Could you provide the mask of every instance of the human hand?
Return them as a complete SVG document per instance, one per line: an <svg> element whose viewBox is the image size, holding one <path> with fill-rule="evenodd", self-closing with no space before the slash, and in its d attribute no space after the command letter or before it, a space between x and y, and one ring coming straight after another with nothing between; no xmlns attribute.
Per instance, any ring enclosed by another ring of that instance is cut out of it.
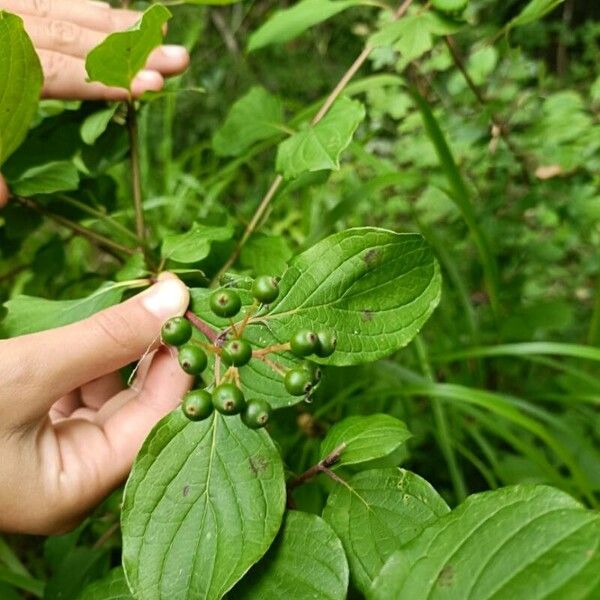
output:
<svg viewBox="0 0 600 600"><path fill-rule="evenodd" d="M0 0L0 8L20 16L39 56L44 74L43 97L60 99L113 100L127 100L127 91L108 87L98 83L87 83L86 78L85 59L88 53L111 33L127 29L135 24L141 17L141 12L112 8L103 1L78 0ZM139 72L132 85L132 93L136 98L147 91L158 91L163 87L164 77L181 73L189 64L188 52L181 46L161 46L151 54L144 70Z"/></svg>
<svg viewBox="0 0 600 600"><path fill-rule="evenodd" d="M111 33L129 28L139 20L141 13L129 10L113 9L106 2L85 0L0 0L0 10L5 10L20 16L40 58L44 74L43 97L58 99L127 100L127 91L86 81L85 56ZM159 91L164 86L164 77L178 74L185 70L189 63L189 55L183 46L164 45L157 49L151 54L144 70L139 72L132 85L132 92L135 98L147 91ZM6 183L0 173L0 208L6 204L9 198L9 192Z"/></svg>
<svg viewBox="0 0 600 600"><path fill-rule="evenodd" d="M132 388L123 388L118 369L142 357L149 348L157 344L162 323L170 317L183 314L189 302L188 289L172 275L163 275L152 288L118 306L112 307L78 323L45 332L0 341L0 530L41 534L61 532L73 526L93 507L125 478L145 437L160 418L175 408L192 383L191 378L184 374L168 348L160 347L150 359L144 360Z"/></svg>

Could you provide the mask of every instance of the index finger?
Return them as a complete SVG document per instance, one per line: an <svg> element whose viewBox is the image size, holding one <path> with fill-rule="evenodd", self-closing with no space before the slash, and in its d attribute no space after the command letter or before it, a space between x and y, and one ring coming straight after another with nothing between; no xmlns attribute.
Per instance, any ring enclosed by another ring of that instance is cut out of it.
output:
<svg viewBox="0 0 600 600"><path fill-rule="evenodd" d="M142 17L140 12L122 9L113 9L107 3L97 0L2 0L2 8L7 11L22 15L28 15L71 22L87 28L107 33L126 29L134 25Z"/></svg>

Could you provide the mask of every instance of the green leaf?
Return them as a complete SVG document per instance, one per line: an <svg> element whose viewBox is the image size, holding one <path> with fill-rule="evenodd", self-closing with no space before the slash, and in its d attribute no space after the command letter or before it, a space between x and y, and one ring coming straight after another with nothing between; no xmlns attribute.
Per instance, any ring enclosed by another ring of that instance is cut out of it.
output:
<svg viewBox="0 0 600 600"><path fill-rule="evenodd" d="M44 586L44 582L40 580L34 579L31 576L22 574L14 571L1 564L0 565L0 591L2 591L2 584L7 584L13 587L26 591L39 598L43 597ZM4 596L0 597L4 600ZM17 597L22 598L22 596Z"/></svg>
<svg viewBox="0 0 600 600"><path fill-rule="evenodd" d="M265 400L275 409L288 407L304 401L304 397L295 397L290 395L285 388L282 375L260 360L254 358L246 365L239 368L240 380L248 397ZM199 288L190 290L191 298L190 308L216 331L221 331L229 327L229 320L220 318L214 315L209 306L209 300L212 290ZM260 324L250 324L244 332L244 338L257 348L262 348L279 343L267 326ZM302 361L288 352L270 356L273 362L281 369L287 369L300 365ZM238 318L243 319L247 310L253 306L253 298L247 290L237 289L242 301L242 310ZM214 365L211 359L208 369L213 370Z"/></svg>
<svg viewBox="0 0 600 600"><path fill-rule="evenodd" d="M248 52L273 44L280 44L288 41L296 37L308 29L351 7L362 4L360 0L303 0L287 9L277 11L267 22L251 35L248 45Z"/></svg>
<svg viewBox="0 0 600 600"><path fill-rule="evenodd" d="M39 60L31 42L24 30L22 18L0 10L0 167L18 147L24 139L36 113L43 82L42 72Z"/></svg>
<svg viewBox="0 0 600 600"><path fill-rule="evenodd" d="M516 27L524 25L539 19L559 6L565 0L531 0L521 11L521 12L508 23L507 28Z"/></svg>
<svg viewBox="0 0 600 600"><path fill-rule="evenodd" d="M343 96L337 100L325 117L318 123L293 135L279 145L277 156L277 169L287 179L295 178L308 171L333 170L339 169L340 156L350 143L357 128L365 116L365 109L361 102Z"/></svg>
<svg viewBox="0 0 600 600"><path fill-rule="evenodd" d="M287 267L287 263L293 254L287 241L284 237L278 236L268 236L260 234L254 234L248 241L241 250L240 261L242 267L252 269L254 276L266 274L279 276L284 272Z"/></svg>
<svg viewBox="0 0 600 600"><path fill-rule="evenodd" d="M12 337L36 332L66 325L84 319L101 310L118 303L126 290L147 284L141 281L127 281L119 283L106 282L94 293L84 299L52 301L47 299L21 295L17 296L4 304L8 312L2 324L2 328L5 333Z"/></svg>
<svg viewBox="0 0 600 600"><path fill-rule="evenodd" d="M22 196L32 196L38 194L50 194L55 192L76 190L79 186L79 174L75 165L69 161L60 161L58 162L52 162L31 168L19 175L18 179L10 181L13 192Z"/></svg>
<svg viewBox="0 0 600 600"><path fill-rule="evenodd" d="M440 519L390 558L374 582L369 598L373 600L388 600L392 598L422 598L456 600L467 598L519 598L538 599L595 598L600 582L600 515L588 510L564 492L545 486L521 485L474 495L450 513Z"/></svg>
<svg viewBox="0 0 600 600"><path fill-rule="evenodd" d="M287 512L281 531L263 560L256 565L232 593L232 598L239 600L269 600L277 598L289 598L295 600L342 600L346 598L349 577L347 560L340 540L328 524L316 515L295 511Z"/></svg>
<svg viewBox="0 0 600 600"><path fill-rule="evenodd" d="M146 10L141 19L133 28L123 32L117 32L110 35L98 46L89 53L86 60L86 69L90 80L100 82L108 86L124 88L129 90L132 82L138 72L144 67L151 52L163 42L163 28L165 24L171 17L170 11L165 7L159 4L155 4Z"/></svg>
<svg viewBox="0 0 600 600"><path fill-rule="evenodd" d="M387 24L379 31L370 37L369 42L373 47L391 47L401 54L404 63L408 63L432 49L434 42L434 36L448 35L456 32L461 29L461 24L437 13L429 11L425 11L417 14L407 16Z"/></svg>
<svg viewBox="0 0 600 600"><path fill-rule="evenodd" d="M403 422L389 415L381 414L375 414L368 416L356 416L348 417L334 425L329 431L321 443L320 455L323 459L342 445L346 445L336 465L356 465L384 458L392 454L412 436Z"/></svg>
<svg viewBox="0 0 600 600"><path fill-rule="evenodd" d="M102 579L93 583L86 588L78 600L134 600L127 585L123 569L120 567L112 570Z"/></svg>
<svg viewBox="0 0 600 600"><path fill-rule="evenodd" d="M168 235L164 238L161 250L161 255L163 259L168 259L187 264L199 262L208 256L210 252L211 244L217 241L224 241L230 239L233 235L234 231L232 225L220 226L210 226L197 223L187 232L182 234L174 234Z"/></svg>
<svg viewBox="0 0 600 600"><path fill-rule="evenodd" d="M267 314L260 316L280 342L288 341L293 333L302 328L328 328L334 330L338 339L337 351L328 359L314 359L329 364L350 365L373 361L388 355L409 343L428 319L439 302L441 291L439 268L426 242L417 234L400 234L382 229L366 227L347 230L328 237L294 259L280 281L280 295Z"/></svg>
<svg viewBox="0 0 600 600"><path fill-rule="evenodd" d="M82 140L89 145L93 145L100 136L104 133L119 107L116 103L108 108L94 113L87 117L82 124L80 131Z"/></svg>
<svg viewBox="0 0 600 600"><path fill-rule="evenodd" d="M284 115L281 101L261 87L254 87L233 105L224 123L216 132L213 139L213 148L218 155L225 156L239 156L255 143L282 133Z"/></svg>
<svg viewBox="0 0 600 600"><path fill-rule="evenodd" d="M427 526L449 511L447 505L428 482L411 472L398 468L388 468L361 472L348 481L346 485L337 485L329 497L322 517L331 525L342 541L349 561L352 579L357 588L365 593L389 556L416 536ZM409 598L423 598L426 596L413 596Z"/></svg>
<svg viewBox="0 0 600 600"><path fill-rule="evenodd" d="M255 431L246 427L239 417L224 417L217 413L202 422L191 422L178 410L160 421L146 441L136 461L126 487L122 517L123 539L123 562L128 582L135 596L149 600L185 600L189 598L220 599L266 552L279 530L283 514L286 495L283 468L279 454L265 430Z"/></svg>
<svg viewBox="0 0 600 600"><path fill-rule="evenodd" d="M99 549L81 546L76 548L68 554L57 570L49 580L44 591L44 600L72 600L79 599L81 593L88 583L101 576L108 566L109 558L107 550L102 548Z"/></svg>

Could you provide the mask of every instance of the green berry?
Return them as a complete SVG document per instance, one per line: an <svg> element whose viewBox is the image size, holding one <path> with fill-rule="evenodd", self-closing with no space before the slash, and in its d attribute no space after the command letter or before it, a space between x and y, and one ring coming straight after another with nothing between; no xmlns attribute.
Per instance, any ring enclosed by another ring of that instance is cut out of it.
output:
<svg viewBox="0 0 600 600"><path fill-rule="evenodd" d="M252 347L247 341L240 339L229 340L223 347L222 352L222 358L225 364L239 367L247 364L250 360L252 356Z"/></svg>
<svg viewBox="0 0 600 600"><path fill-rule="evenodd" d="M258 429L264 427L267 423L270 417L271 407L266 401L257 399L249 402L246 408L242 413L241 418L245 425L252 429Z"/></svg>
<svg viewBox="0 0 600 600"><path fill-rule="evenodd" d="M187 418L193 421L199 421L205 419L211 415L213 411L213 406L211 394L204 389L190 391L183 397L182 409Z"/></svg>
<svg viewBox="0 0 600 600"><path fill-rule="evenodd" d="M234 290L222 289L214 292L210 297L210 307L214 314L220 317L227 318L235 316L241 310L241 298Z"/></svg>
<svg viewBox="0 0 600 600"><path fill-rule="evenodd" d="M264 275L256 278L253 283L252 288L252 294L255 299L264 304L269 304L275 301L279 294L279 286L277 278L268 275Z"/></svg>
<svg viewBox="0 0 600 600"><path fill-rule="evenodd" d="M312 375L307 369L301 366L289 370L286 374L284 380L284 384L286 389L291 395L300 396L308 394L313 389L313 382Z"/></svg>
<svg viewBox="0 0 600 600"><path fill-rule="evenodd" d="M316 364L310 361L305 361L301 367L309 372L311 378L312 384L317 384L321 380L322 374L320 367Z"/></svg>
<svg viewBox="0 0 600 600"><path fill-rule="evenodd" d="M246 405L246 404L243 394L240 389L233 384L229 383L219 384L213 391L212 398L213 404L216 410L225 415L234 415L243 411Z"/></svg>
<svg viewBox="0 0 600 600"><path fill-rule="evenodd" d="M200 347L190 344L186 344L179 349L178 358L181 368L187 373L191 375L198 375L206 369L208 362L207 354Z"/></svg>
<svg viewBox="0 0 600 600"><path fill-rule="evenodd" d="M290 341L290 345L292 353L301 358L313 354L317 349L319 345L319 340L317 335L315 332L308 330L301 330L294 334Z"/></svg>
<svg viewBox="0 0 600 600"><path fill-rule="evenodd" d="M164 323L161 330L161 338L164 343L173 346L180 346L188 342L192 335L192 327L189 321L183 317L174 317Z"/></svg>
<svg viewBox="0 0 600 600"><path fill-rule="evenodd" d="M337 338L334 333L330 331L325 330L323 331L319 331L317 335L319 342L318 346L315 352L316 355L323 358L329 356L334 353L337 345Z"/></svg>

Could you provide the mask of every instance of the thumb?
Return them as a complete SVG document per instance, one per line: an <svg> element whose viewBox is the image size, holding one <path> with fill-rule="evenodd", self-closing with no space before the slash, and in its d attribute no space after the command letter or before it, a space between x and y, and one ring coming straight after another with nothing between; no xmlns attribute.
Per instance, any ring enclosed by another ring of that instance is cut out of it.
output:
<svg viewBox="0 0 600 600"><path fill-rule="evenodd" d="M0 208L6 205L8 201L9 197L9 190L7 185L4 179L0 173Z"/></svg>
<svg viewBox="0 0 600 600"><path fill-rule="evenodd" d="M3 359L0 365L0 379L6 392L5 398L18 397L21 414L17 417L22 423L45 415L53 403L60 397L90 381L114 371L138 359L158 343L162 324L169 318L184 313L189 303L189 291L183 283L172 275L163 275L156 284L141 294L125 302L102 311L83 321L57 329L11 339L2 343Z"/></svg>

